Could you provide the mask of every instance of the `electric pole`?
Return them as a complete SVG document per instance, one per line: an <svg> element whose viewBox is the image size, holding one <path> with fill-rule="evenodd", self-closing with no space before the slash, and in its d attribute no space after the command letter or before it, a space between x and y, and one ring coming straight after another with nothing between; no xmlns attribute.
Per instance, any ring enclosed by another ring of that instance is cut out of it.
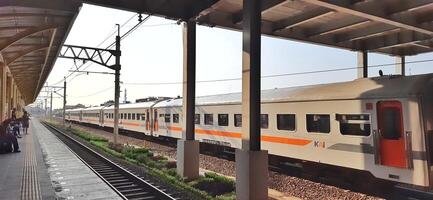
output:
<svg viewBox="0 0 433 200"><path fill-rule="evenodd" d="M127 91L125 88L124 93L124 102L126 105L127 101Z"/></svg>
<svg viewBox="0 0 433 200"><path fill-rule="evenodd" d="M118 28L118 34L116 37L116 55L115 64L114 68L115 72L115 95L114 104L115 102L114 109L114 128L113 132L114 136L114 144L117 144L118 140L118 136L119 114L119 106L120 86L120 71L121 67L120 62L120 35L120 25L116 24Z"/></svg>
<svg viewBox="0 0 433 200"><path fill-rule="evenodd" d="M65 118L66 110L66 102L67 104L66 97L66 77L64 77L64 82L63 91L64 89L63 98L63 125L65 125L65 121L66 117Z"/></svg>
<svg viewBox="0 0 433 200"><path fill-rule="evenodd" d="M50 120L52 120L52 118L53 112L52 114L53 110L53 91L51 91L50 100Z"/></svg>

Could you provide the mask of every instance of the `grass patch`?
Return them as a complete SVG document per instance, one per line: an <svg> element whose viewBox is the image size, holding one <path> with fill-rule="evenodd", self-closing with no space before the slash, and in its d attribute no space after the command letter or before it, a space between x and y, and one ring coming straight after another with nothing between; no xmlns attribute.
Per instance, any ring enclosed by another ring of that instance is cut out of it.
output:
<svg viewBox="0 0 433 200"><path fill-rule="evenodd" d="M132 146L120 144L115 144L102 137L92 135L84 131L70 127L64 128L59 123L47 122L50 124L67 131L87 141L92 145L113 156L123 159L132 164L138 165L146 168L151 175L158 178L163 181L170 184L179 189L188 191L191 194L202 199L232 200L236 199L235 192L235 181L215 173L205 173L205 176L199 178L193 181L188 182L178 175L176 169L176 161L168 161L166 157L158 155L156 155L147 149L143 148L139 148Z"/></svg>

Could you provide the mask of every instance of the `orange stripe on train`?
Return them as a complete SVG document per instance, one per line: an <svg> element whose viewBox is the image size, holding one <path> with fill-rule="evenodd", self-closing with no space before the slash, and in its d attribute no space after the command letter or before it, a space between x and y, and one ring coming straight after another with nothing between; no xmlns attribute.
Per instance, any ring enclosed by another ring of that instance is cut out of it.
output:
<svg viewBox="0 0 433 200"><path fill-rule="evenodd" d="M269 136L261 136L261 141L271 142L278 143L289 144L293 145L304 146L312 142L311 141L311 140L300 139L288 138L281 137Z"/></svg>
<svg viewBox="0 0 433 200"><path fill-rule="evenodd" d="M261 141L276 143L289 144L291 145L304 146L312 142L311 140L301 139L290 138L271 136L261 136ZM210 130L199 129L195 129L196 134L203 134L220 136L227 137L237 138L241 138L242 134L240 133L228 132L224 131ZM167 129L173 131L177 131L181 132L183 128L179 127L171 126L167 126Z"/></svg>

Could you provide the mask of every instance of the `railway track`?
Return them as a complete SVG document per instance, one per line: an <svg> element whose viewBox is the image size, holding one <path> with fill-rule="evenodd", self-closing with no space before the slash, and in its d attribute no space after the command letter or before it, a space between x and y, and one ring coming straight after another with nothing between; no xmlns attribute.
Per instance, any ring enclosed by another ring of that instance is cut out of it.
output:
<svg viewBox="0 0 433 200"><path fill-rule="evenodd" d="M269 170L277 173L312 181L316 183L334 186L347 190L364 193L363 194L375 196L379 198L405 200L422 200L426 199L430 200L433 199L433 193L431 192L407 188L398 185L394 186L387 183L369 182L368 187L361 189L359 185L352 185L353 183L348 183L344 180L340 179L337 177L321 176L316 174L312 175L300 169L300 166L292 165L285 162L280 163L271 163L269 166ZM172 141L164 140L155 140L151 138L145 137L141 134L137 134L130 132L121 131L120 134L129 137L137 139L146 140L172 148L176 148L175 145ZM202 154L230 161L235 161L234 156L232 152L224 151L219 151L206 150L199 152ZM78 124L76 125L96 128L91 126L83 124Z"/></svg>
<svg viewBox="0 0 433 200"><path fill-rule="evenodd" d="M173 200L178 199L168 194L162 189L160 189L147 181L133 174L132 173L106 158L102 155L89 148L80 142L69 136L58 129L48 124L42 123L63 142L93 171L117 193L121 197L124 199L133 200Z"/></svg>

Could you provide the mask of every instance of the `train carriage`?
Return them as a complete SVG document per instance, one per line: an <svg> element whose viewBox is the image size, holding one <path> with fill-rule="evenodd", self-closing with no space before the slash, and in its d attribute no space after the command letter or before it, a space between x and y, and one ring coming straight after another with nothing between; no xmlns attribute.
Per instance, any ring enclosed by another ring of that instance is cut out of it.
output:
<svg viewBox="0 0 433 200"><path fill-rule="evenodd" d="M433 74L412 76L389 76L359 79L348 82L289 88L266 90L262 91L262 106L260 119L262 148L268 150L270 154L288 158L328 165L371 173L374 177L395 182L410 184L414 186L431 187L433 180L432 176L433 140ZM201 97L196 97L195 131L197 141L235 148L241 148L242 111L241 109L241 93L234 93ZM178 138L182 138L182 99L178 98L149 103L146 108L150 115L146 115L151 135ZM141 112L129 110L140 106L132 104L121 107L121 113L130 112ZM121 120L123 129L147 133L149 130L137 129L123 125L130 122Z"/></svg>
<svg viewBox="0 0 433 200"><path fill-rule="evenodd" d="M143 102L141 103L127 104L123 104L119 106L119 127L120 129L132 131L144 133L147 135L151 135L151 121L150 116L151 110L150 112L151 107L155 102ZM114 124L114 106L110 106L103 109L104 113L104 122L103 126L112 128Z"/></svg>
<svg viewBox="0 0 433 200"><path fill-rule="evenodd" d="M80 121L80 122L94 125L99 126L101 126L102 123L101 110L104 107L99 106L97 107L93 107L82 109L82 114L81 112L82 118Z"/></svg>

